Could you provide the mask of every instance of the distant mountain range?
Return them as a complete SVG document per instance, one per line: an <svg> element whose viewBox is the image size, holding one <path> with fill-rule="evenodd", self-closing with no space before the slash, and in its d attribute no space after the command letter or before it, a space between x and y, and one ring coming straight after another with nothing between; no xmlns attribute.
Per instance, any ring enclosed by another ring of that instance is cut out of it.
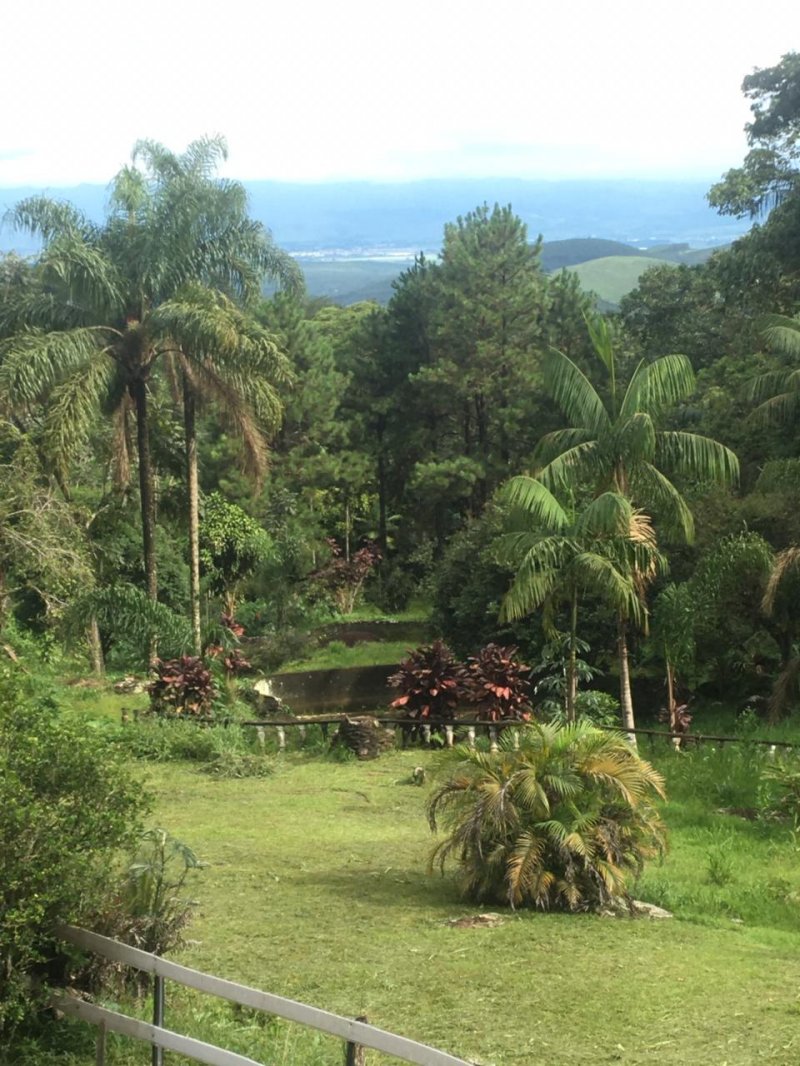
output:
<svg viewBox="0 0 800 1066"><path fill-rule="evenodd" d="M606 238L639 247L686 242L696 247L727 243L746 228L741 222L717 215L706 203L707 184L695 181L578 180L560 181L536 181L509 179L434 180L392 184L363 182L308 184L261 181L245 182L250 197L252 214L270 227L278 244L292 252L365 253L373 255L381 251L435 251L441 246L443 225L484 202L510 204L528 226L532 240L540 233L549 241L580 237ZM96 184L46 190L51 196L72 201L91 218L102 218L107 189ZM0 189L0 205L4 209L38 190L28 187ZM26 251L24 239L3 229L2 247Z"/></svg>
<svg viewBox="0 0 800 1066"><path fill-rule="evenodd" d="M300 259L312 295L326 295L344 304L366 299L388 300L392 281L419 251L434 255L441 247L444 225L485 202L509 204L527 225L532 240L540 234L546 239L541 262L547 272L595 260L646 255L677 262L695 262L744 233L747 224L715 214L705 200L707 184L695 181L577 180L536 181L507 179L433 180L391 184L362 182L307 184L262 181L246 182L252 215L270 228L277 243ZM108 189L97 184L46 190L50 196L71 201L93 220L102 220ZM34 254L37 246L25 235L12 232L6 224L0 231L0 251L14 250L23 255ZM41 191L30 187L0 188L0 210L6 210L19 200ZM614 293L634 275L633 264L615 272Z"/></svg>

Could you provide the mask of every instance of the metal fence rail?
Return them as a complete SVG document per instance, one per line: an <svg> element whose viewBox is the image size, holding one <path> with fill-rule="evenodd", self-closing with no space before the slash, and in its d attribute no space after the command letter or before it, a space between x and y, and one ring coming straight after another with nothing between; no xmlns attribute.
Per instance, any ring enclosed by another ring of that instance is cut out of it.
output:
<svg viewBox="0 0 800 1066"><path fill-rule="evenodd" d="M346 1053L352 1059L354 1047L367 1047L419 1066L472 1066L467 1061L431 1047L381 1029L364 1021L351 1019L283 997L265 992L192 969L92 932L65 924L57 929L59 939L109 959L154 975L156 981L154 1023L150 1024L87 1002L67 994L56 996L53 1003L65 1013L99 1026L97 1064L103 1066L106 1030L122 1033L149 1043L154 1047L153 1063L159 1065L161 1049L173 1050L210 1066L261 1066L250 1059L163 1028L163 981L167 979L240 1005L264 1011L345 1040L347 1047Z"/></svg>

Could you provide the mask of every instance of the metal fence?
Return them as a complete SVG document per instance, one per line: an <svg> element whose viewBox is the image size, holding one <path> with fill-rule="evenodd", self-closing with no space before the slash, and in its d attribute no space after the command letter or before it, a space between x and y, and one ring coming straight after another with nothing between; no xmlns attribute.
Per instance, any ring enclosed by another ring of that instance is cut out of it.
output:
<svg viewBox="0 0 800 1066"><path fill-rule="evenodd" d="M173 1051L210 1066L263 1066L249 1058L164 1028L165 981L169 980L249 1008L261 1010L345 1040L345 1063L363 1062L363 1048L370 1048L420 1066L472 1066L467 1061L415 1041L378 1028L361 1019L355 1020L279 996L203 973L86 930L66 925L57 930L59 938L75 946L154 976L154 1007L152 1024L97 1005L67 993L54 995L53 1004L60 1012L98 1026L96 1066L106 1066L106 1032L124 1034L152 1045L152 1066L162 1066L164 1051Z"/></svg>

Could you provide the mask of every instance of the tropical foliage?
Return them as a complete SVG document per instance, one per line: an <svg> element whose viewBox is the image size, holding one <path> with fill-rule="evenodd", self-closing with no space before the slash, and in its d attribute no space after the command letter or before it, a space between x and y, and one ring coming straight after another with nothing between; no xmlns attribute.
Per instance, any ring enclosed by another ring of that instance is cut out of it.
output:
<svg viewBox="0 0 800 1066"><path fill-rule="evenodd" d="M462 668L449 648L441 641L436 641L432 644L423 646L412 651L407 658L400 663L399 668L388 680L389 686L398 689L400 693L390 704L391 708L400 710L411 719L442 721L454 717L463 693L463 677Z"/></svg>
<svg viewBox="0 0 800 1066"><path fill-rule="evenodd" d="M558 727L538 724L525 728L519 751L506 746L498 755L458 748L443 758L440 771L444 779L429 800L429 818L432 830L442 829L447 836L434 849L431 862L443 870L450 859L456 863L464 895L473 900L544 909L590 910L628 899L630 886L647 860L659 854L664 845L663 829L652 801L663 794L663 780L650 764L640 759L622 737L581 724Z"/></svg>

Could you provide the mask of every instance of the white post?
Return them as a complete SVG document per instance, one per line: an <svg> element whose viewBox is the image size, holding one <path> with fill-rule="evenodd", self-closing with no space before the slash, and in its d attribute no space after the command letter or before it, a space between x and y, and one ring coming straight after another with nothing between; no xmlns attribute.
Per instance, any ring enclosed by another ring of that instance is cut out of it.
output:
<svg viewBox="0 0 800 1066"><path fill-rule="evenodd" d="M494 726L489 726L490 751L494 753L498 751L497 731Z"/></svg>
<svg viewBox="0 0 800 1066"><path fill-rule="evenodd" d="M256 729L257 742L262 750L265 748L265 730L263 726L257 726Z"/></svg>
<svg viewBox="0 0 800 1066"><path fill-rule="evenodd" d="M453 747L454 743L454 730L452 725L446 725L445 727L446 747Z"/></svg>
<svg viewBox="0 0 800 1066"><path fill-rule="evenodd" d="M286 741L285 730L283 726L277 726L276 728L278 745L278 750L282 752L285 750L286 745Z"/></svg>
<svg viewBox="0 0 800 1066"><path fill-rule="evenodd" d="M468 745L470 749L475 749L475 730L474 726L470 726L467 733Z"/></svg>
<svg viewBox="0 0 800 1066"><path fill-rule="evenodd" d="M425 744L429 746L431 742L431 727L427 724L423 724L422 729L423 736Z"/></svg>

